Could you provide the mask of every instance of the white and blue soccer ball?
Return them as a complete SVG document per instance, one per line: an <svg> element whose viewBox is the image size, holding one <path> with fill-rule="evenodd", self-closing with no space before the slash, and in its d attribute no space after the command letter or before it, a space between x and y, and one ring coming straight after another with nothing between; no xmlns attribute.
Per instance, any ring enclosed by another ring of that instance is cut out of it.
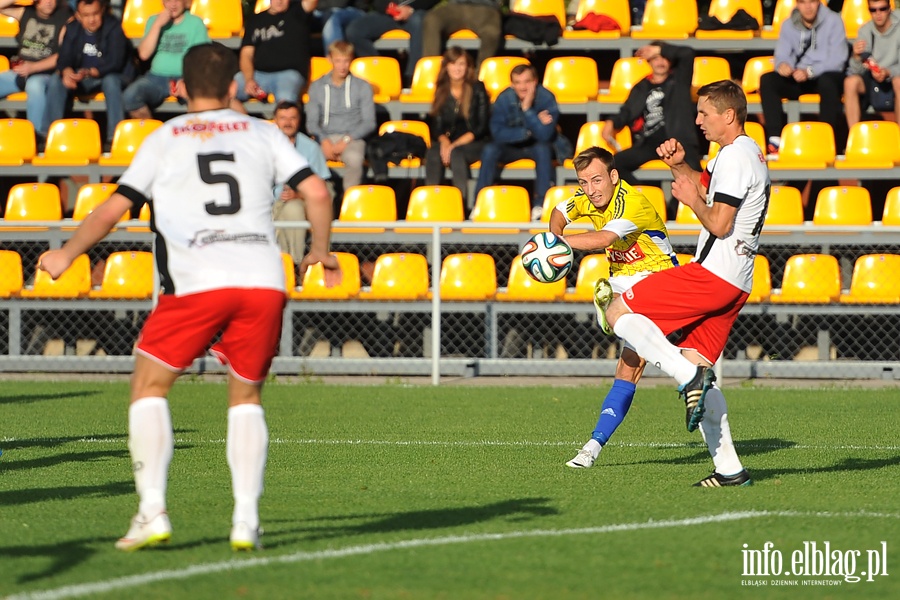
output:
<svg viewBox="0 0 900 600"><path fill-rule="evenodd" d="M573 265L573 250L564 239L550 232L543 232L534 235L526 242L521 252L521 258L526 271L534 280L543 283L549 283L558 281L566 277Z"/></svg>

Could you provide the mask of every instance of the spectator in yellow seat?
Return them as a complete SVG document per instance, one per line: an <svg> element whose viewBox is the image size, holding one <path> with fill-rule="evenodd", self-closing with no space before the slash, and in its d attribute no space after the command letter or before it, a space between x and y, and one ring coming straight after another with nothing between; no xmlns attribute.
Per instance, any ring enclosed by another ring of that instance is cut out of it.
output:
<svg viewBox="0 0 900 600"><path fill-rule="evenodd" d="M58 72L51 77L47 107L47 120L50 124L55 120L63 118L67 108L71 108L72 97L77 94L103 93L106 107L106 122L105 145L110 146L116 126L124 118L123 99L123 88L135 77L134 48L125 35L120 20L108 13L108 0L78 0L76 12L77 19L68 25L60 50L57 66Z"/></svg>
<svg viewBox="0 0 900 600"><path fill-rule="evenodd" d="M60 6L57 0L36 0L32 6L14 6L16 0L0 0L0 14L19 20L19 32L17 36L18 50L9 70L0 74L0 99L21 91L27 92L26 111L27 119L33 124L39 140L45 138L50 124L46 119L46 105L50 80L57 66L59 49L70 15L67 5Z"/></svg>
<svg viewBox="0 0 900 600"><path fill-rule="evenodd" d="M895 112L895 119L900 120L900 107L897 103L900 96L900 26L900 12L892 11L888 0L870 0L867 5L872 18L859 29L857 39L852 46L847 76L844 81L844 108L849 128L859 122L864 105L872 105L875 110ZM876 86L880 89L880 94L874 90Z"/></svg>
<svg viewBox="0 0 900 600"><path fill-rule="evenodd" d="M470 175L469 166L480 159L489 129L490 103L484 86L477 78L471 56L463 48L451 47L444 53L435 91L435 96L429 115L429 124L433 142L426 154L426 185L438 185L444 180L444 167L451 167L453 186L460 190L462 197L466 199Z"/></svg>

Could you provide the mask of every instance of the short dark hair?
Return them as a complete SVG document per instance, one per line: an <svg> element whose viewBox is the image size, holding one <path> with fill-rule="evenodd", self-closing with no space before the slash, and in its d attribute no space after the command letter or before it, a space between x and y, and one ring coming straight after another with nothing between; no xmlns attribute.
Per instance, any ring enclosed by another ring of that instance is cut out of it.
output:
<svg viewBox="0 0 900 600"><path fill-rule="evenodd" d="M581 171L589 167L594 160L600 160L606 166L609 173L616 168L613 154L608 150L595 146L586 149L580 152L574 157L573 162L576 174Z"/></svg>
<svg viewBox="0 0 900 600"><path fill-rule="evenodd" d="M512 80L512 77L520 75L526 71L530 71L533 77L537 80L537 72L534 66L529 63L525 64L519 64L514 67L513 68L510 73L510 80Z"/></svg>
<svg viewBox="0 0 900 600"><path fill-rule="evenodd" d="M295 102L283 100L276 104L274 111L276 113L280 111L286 110L295 109L302 114L302 111L299 105Z"/></svg>
<svg viewBox="0 0 900 600"><path fill-rule="evenodd" d="M84 4L91 5L97 3L101 4L101 10L105 10L108 5L108 0L77 0L76 5L76 9L78 5Z"/></svg>
<svg viewBox="0 0 900 600"><path fill-rule="evenodd" d="M733 109L736 117L742 127L746 121L748 112L746 95L740 85L730 80L721 80L701 86L697 93L699 97L707 97L710 104L712 104L720 114L724 113L727 109Z"/></svg>
<svg viewBox="0 0 900 600"><path fill-rule="evenodd" d="M223 99L227 97L230 84L239 70L238 60L234 51L217 42L212 42L194 46L188 50L183 59L183 77L186 90L189 98L204 98Z"/></svg>

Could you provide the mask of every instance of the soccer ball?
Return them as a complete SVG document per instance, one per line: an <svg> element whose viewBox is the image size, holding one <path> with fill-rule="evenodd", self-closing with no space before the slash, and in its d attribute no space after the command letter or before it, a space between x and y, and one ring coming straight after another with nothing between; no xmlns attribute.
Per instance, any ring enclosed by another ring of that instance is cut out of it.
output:
<svg viewBox="0 0 900 600"><path fill-rule="evenodd" d="M526 271L534 280L543 283L549 283L558 281L566 277L572 267L573 261L573 250L565 240L549 232L542 232L535 235L528 240L521 251L521 258Z"/></svg>

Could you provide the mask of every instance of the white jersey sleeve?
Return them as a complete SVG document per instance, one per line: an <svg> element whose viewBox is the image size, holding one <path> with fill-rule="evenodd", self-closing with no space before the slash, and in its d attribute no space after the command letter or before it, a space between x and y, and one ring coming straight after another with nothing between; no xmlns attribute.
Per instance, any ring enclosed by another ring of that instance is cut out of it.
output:
<svg viewBox="0 0 900 600"><path fill-rule="evenodd" d="M224 288L245 288L284 289L284 275L272 219L273 186L284 181L293 187L312 173L307 162L273 124L225 109L183 115L169 121L147 138L119 182L119 191L135 202L149 201L152 209L151 227L156 234L156 259L164 292L180 295Z"/></svg>
<svg viewBox="0 0 900 600"><path fill-rule="evenodd" d="M768 206L770 191L770 182L765 156L753 140L745 135L741 135L731 144L724 146L709 163L702 177L708 188L707 202L711 205L716 202L722 202L737 208L734 225L731 231L722 238L718 238L703 228L698 241L696 260L718 277L747 292L751 291L754 260L759 244L759 239Z"/></svg>

